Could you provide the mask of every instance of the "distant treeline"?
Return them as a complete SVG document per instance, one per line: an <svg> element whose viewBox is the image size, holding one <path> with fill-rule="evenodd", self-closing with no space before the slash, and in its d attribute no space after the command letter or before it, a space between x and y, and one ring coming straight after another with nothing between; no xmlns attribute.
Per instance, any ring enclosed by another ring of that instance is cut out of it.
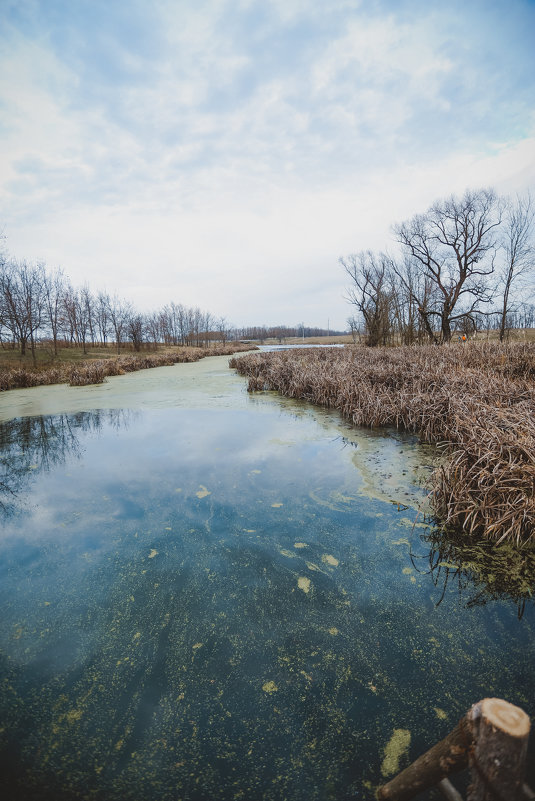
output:
<svg viewBox="0 0 535 801"><path fill-rule="evenodd" d="M35 364L35 349L39 342L47 341L56 356L60 347L77 346L85 353L92 344L115 346L118 354L127 342L137 353L145 346L155 345L208 347L213 344L242 339L262 340L274 336L281 341L290 336L318 336L325 332L318 328L255 327L240 329L231 328L224 317L218 317L197 307L189 307L172 301L153 313L142 313L126 300L103 291L94 292L87 286L73 287L68 278L61 270L50 271L43 262L34 264L5 256L0 256L0 344L3 349L19 349L22 356L31 351Z"/></svg>
<svg viewBox="0 0 535 801"><path fill-rule="evenodd" d="M295 327L281 326L255 326L233 329L233 335L238 339L249 340L262 343L261 342L267 339L274 339L282 343L287 339L292 338L305 338L344 335L348 331L339 331L301 325Z"/></svg>

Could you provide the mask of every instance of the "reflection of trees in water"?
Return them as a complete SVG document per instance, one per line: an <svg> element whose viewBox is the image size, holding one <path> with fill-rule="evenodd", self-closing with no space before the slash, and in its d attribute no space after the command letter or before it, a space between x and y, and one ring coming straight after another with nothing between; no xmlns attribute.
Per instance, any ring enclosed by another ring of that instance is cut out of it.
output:
<svg viewBox="0 0 535 801"><path fill-rule="evenodd" d="M6 422L0 423L0 512L5 515L15 512L18 496L27 489L30 482L37 473L49 470L53 467L64 463L71 457L81 456L80 434L100 432L104 425L111 426L117 429L128 426L132 413L129 409L87 411L71 414L65 414L19 418Z"/></svg>
<svg viewBox="0 0 535 801"><path fill-rule="evenodd" d="M434 585L442 591L435 605L439 606L444 598L448 586L455 582L461 597L465 598L465 608L481 606L493 600L508 600L516 603L519 619L523 616L527 603L535 601L535 548L517 547L509 543L497 545L486 540L474 542L459 533L434 529L420 537L420 541L432 547L423 554L415 554L411 548L410 556L414 567L420 573L431 575Z"/></svg>

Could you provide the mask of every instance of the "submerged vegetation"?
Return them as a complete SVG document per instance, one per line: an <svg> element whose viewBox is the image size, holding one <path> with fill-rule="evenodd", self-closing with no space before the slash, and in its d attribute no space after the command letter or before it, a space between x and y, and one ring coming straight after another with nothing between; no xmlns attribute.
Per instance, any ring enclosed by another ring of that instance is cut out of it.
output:
<svg viewBox="0 0 535 801"><path fill-rule="evenodd" d="M535 343L472 343L468 345L455 344L445 347L428 346L372 349L358 348L305 350L255 354L231 360L230 365L249 378L248 391L268 389L338 410L356 425L372 427L392 426L419 434L423 441L438 445L445 457L431 477L431 498L436 515L444 527L495 542L533 543L535 526Z"/></svg>
<svg viewBox="0 0 535 801"><path fill-rule="evenodd" d="M535 591L534 581L535 573L535 549L527 545L519 547L507 542L496 545L488 540L472 542L459 533L434 528L421 536L420 541L425 547L425 553L415 553L411 547L410 556L413 565L418 574L431 575L434 585L442 592L435 606L440 606L445 596L448 585L457 585L460 596L465 596L464 605L468 608L483 606L488 602L500 599L514 601L519 619L523 616L528 601L533 599Z"/></svg>
<svg viewBox="0 0 535 801"><path fill-rule="evenodd" d="M251 350L251 346L240 345L239 343L209 347L184 347L160 353L152 353L140 355L124 355L111 358L89 359L82 362L66 362L39 369L20 367L0 367L0 391L61 383L68 383L72 386L78 386L102 383L107 376L114 376L149 368L166 366L178 363L191 363L208 356L228 355Z"/></svg>

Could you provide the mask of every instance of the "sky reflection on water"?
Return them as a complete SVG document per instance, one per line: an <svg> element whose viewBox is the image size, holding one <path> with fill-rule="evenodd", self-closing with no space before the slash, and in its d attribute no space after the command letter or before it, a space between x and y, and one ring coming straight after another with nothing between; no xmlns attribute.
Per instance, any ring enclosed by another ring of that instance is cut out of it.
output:
<svg viewBox="0 0 535 801"><path fill-rule="evenodd" d="M416 571L409 550L425 552L425 527L412 528L413 514L366 492L369 476L357 466L372 445L394 464L412 440L369 438L350 447L333 427L298 405L268 403L260 416L254 403L233 408L121 410L27 419L25 440L18 419L3 426L3 479L10 477L10 461L21 466L17 484L7 494L0 543L1 770L12 798L37 799L326 799L373 798L374 787L381 782L384 750L396 731L410 731L410 745L398 753L400 767L448 731L472 703L487 695L503 696L534 714L534 606L518 621L514 604L499 600L469 610L455 582L446 587L443 603L430 575Z"/></svg>

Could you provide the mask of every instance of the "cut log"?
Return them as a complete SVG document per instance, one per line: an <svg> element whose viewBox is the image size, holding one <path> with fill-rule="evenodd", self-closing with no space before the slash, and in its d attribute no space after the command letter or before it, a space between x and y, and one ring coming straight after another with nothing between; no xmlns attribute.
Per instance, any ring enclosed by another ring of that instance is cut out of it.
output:
<svg viewBox="0 0 535 801"><path fill-rule="evenodd" d="M468 790L468 801L520 801L523 797L523 787L526 757L530 727L530 719L523 710L501 699L487 698L473 706L469 714L474 742L474 746L470 761L472 783Z"/></svg>

